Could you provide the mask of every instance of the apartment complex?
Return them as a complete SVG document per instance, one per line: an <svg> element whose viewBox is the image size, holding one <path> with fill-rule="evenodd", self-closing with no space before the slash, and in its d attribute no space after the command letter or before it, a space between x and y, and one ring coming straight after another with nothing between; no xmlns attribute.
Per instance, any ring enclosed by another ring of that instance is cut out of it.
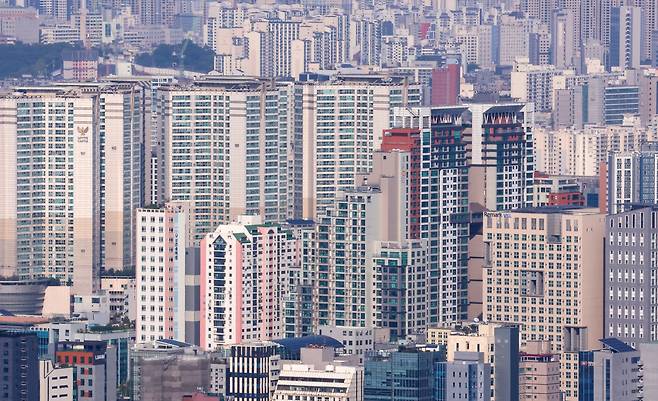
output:
<svg viewBox="0 0 658 401"><path fill-rule="evenodd" d="M77 384L77 388L73 398L81 401L114 401L117 397L117 383L116 364L117 352L116 348L103 341L90 341L70 342L66 341L57 343L55 354L55 358L58 364L73 367Z"/></svg>
<svg viewBox="0 0 658 401"><path fill-rule="evenodd" d="M0 356L0 361L3 367L3 373L0 377L0 395L2 400L23 401L35 401L39 400L39 382L38 339L36 333L17 333L6 331L0 331L0 348L3 350Z"/></svg>

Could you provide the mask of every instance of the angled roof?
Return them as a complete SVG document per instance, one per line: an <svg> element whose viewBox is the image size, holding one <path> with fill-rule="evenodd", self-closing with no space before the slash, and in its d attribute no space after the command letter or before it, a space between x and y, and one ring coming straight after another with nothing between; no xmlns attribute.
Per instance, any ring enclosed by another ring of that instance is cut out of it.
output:
<svg viewBox="0 0 658 401"><path fill-rule="evenodd" d="M633 348L622 341L616 338L607 338L599 340L605 347L613 351L619 353L630 352L637 351Z"/></svg>
<svg viewBox="0 0 658 401"><path fill-rule="evenodd" d="M331 337L323 335L310 335L312 336L307 336L274 340L272 341L294 352L299 351L301 348L313 346L322 346L336 348L344 348L344 345L339 341Z"/></svg>

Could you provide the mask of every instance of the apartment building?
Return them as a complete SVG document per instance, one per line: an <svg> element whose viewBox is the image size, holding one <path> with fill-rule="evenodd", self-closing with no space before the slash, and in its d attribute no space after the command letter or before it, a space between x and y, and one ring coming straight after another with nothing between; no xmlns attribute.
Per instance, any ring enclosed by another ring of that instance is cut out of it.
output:
<svg viewBox="0 0 658 401"><path fill-rule="evenodd" d="M258 214L268 221L281 221L298 216L297 202L300 198L301 187L298 181L301 177L294 145L300 141L296 136L294 113L295 98L292 84L277 84L246 78L210 78L191 87L171 86L158 90L158 113L164 139L164 201L190 202L191 229L196 244L220 224L229 223L242 214Z"/></svg>
<svg viewBox="0 0 658 401"><path fill-rule="evenodd" d="M303 183L303 217L318 220L326 208L331 206L337 191L349 190L355 186L356 176L369 173L372 168L372 154L380 148L383 138L383 131L391 127L393 108L419 106L422 98L420 85L407 83L405 80L374 75L342 75L332 81L308 81L299 84L296 89L297 96L302 98L300 121L303 125L302 133Z"/></svg>
<svg viewBox="0 0 658 401"><path fill-rule="evenodd" d="M133 232L134 211L143 201L141 146L144 138L142 119L144 93L141 88L128 84L85 84L77 86L56 86L37 88L22 88L0 99L5 112L0 121L2 160L2 189L6 195L0 211L0 265L4 275L17 275L22 278L51 277L73 285L76 293L90 293L99 287L100 268L119 270L133 266Z"/></svg>
<svg viewBox="0 0 658 401"><path fill-rule="evenodd" d="M287 274L298 261L296 240L289 231L276 224L265 223L257 216L241 216L235 223L219 225L214 232L207 234L201 243L200 304L201 309L200 320L201 346L206 349L215 349L221 346L253 341L266 341L283 337L285 326L284 320L287 289Z"/></svg>
<svg viewBox="0 0 658 401"><path fill-rule="evenodd" d="M418 130L420 143L409 142L406 146L398 146L410 152L413 161L419 161L418 166L413 166L420 177L417 181L410 181L409 211L410 238L420 238L428 241L430 258L429 287L429 321L433 323L463 320L466 316L466 291L468 224L468 161L466 144L469 133L465 128L463 117L468 114L465 107L398 109L395 115L395 126ZM384 146L392 148L396 145L388 144L395 139L393 129L390 135L385 137Z"/></svg>
<svg viewBox="0 0 658 401"><path fill-rule="evenodd" d="M146 208L138 209L136 215L136 288L138 293L136 299L136 338L138 342L148 342L161 339L171 339L183 342L189 339L186 311L186 274L194 260L189 259L187 251L192 242L188 221L188 208L183 205L168 204L161 208Z"/></svg>

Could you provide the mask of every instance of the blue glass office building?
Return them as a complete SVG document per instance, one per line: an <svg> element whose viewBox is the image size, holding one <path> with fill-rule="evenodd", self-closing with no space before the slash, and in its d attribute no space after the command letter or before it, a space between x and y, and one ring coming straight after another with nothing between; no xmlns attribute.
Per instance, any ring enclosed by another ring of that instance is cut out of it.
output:
<svg viewBox="0 0 658 401"><path fill-rule="evenodd" d="M391 352L381 352L369 356L365 363L364 396L364 401L388 401L392 400L401 401L432 401L434 397L434 377L433 368L435 363L443 359L443 352L430 352L409 348Z"/></svg>

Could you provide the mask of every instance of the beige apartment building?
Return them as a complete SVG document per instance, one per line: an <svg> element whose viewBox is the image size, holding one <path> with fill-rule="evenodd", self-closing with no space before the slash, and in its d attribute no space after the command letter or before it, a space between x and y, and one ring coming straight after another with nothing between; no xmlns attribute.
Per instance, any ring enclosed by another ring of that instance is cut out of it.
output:
<svg viewBox="0 0 658 401"><path fill-rule="evenodd" d="M596 209L583 209L563 207L525 208L510 212L487 212L484 216L485 265L483 291L483 318L493 322L519 323L522 347L533 341L551 341L552 347L551 352L562 354L562 390L567 393L567 400L577 392L577 362L567 363L578 351L596 347L599 339L603 337L603 253L605 217Z"/></svg>

